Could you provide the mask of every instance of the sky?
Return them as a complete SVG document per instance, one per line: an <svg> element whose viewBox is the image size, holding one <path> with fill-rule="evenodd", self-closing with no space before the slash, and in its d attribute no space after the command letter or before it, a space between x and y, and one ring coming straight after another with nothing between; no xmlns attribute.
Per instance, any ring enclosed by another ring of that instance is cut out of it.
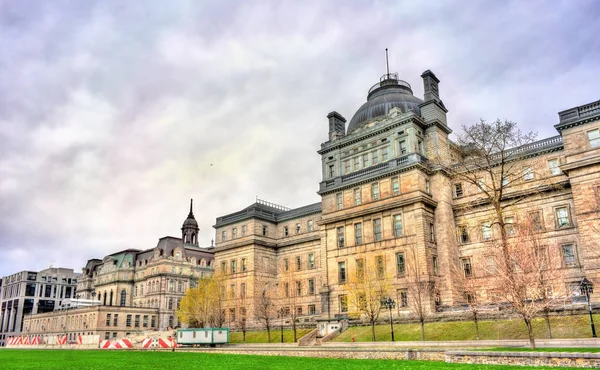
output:
<svg viewBox="0 0 600 370"><path fill-rule="evenodd" d="M246 207L258 198L293 208L320 201L316 193L321 176L319 145L328 139L327 113L336 110L349 120L366 99L367 90L385 73L385 47L390 49L390 69L412 85L415 96L423 97L421 73L430 68L440 80L440 95L448 111L449 126L457 132L481 119L506 119L517 122L522 129L536 131L540 139L558 134L553 125L559 122L557 112L600 99L600 2L593 0L537 1L212 1L178 0L84 1L0 0L0 276L59 265L80 271L87 261L127 248L146 249L155 247L160 236L178 236L192 197L202 246L210 246L216 218Z"/></svg>

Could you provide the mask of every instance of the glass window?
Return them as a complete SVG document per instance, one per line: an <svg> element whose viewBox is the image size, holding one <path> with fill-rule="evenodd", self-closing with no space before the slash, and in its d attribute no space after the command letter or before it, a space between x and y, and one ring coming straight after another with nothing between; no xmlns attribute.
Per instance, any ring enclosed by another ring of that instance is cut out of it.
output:
<svg viewBox="0 0 600 370"><path fill-rule="evenodd" d="M358 281L363 281L364 277L364 259L360 258L355 260L356 266L356 276Z"/></svg>
<svg viewBox="0 0 600 370"><path fill-rule="evenodd" d="M373 226L374 240L376 241L380 241L382 240L381 223L381 219L376 219L374 220L373 221Z"/></svg>
<svg viewBox="0 0 600 370"><path fill-rule="evenodd" d="M472 268L471 259L469 258L462 258L461 261L462 266L464 275L465 277L469 277L472 276Z"/></svg>
<svg viewBox="0 0 600 370"><path fill-rule="evenodd" d="M247 270L247 260L246 258L242 258L241 261L242 272L248 271Z"/></svg>
<svg viewBox="0 0 600 370"><path fill-rule="evenodd" d="M398 177L394 177L393 179L392 177L392 191L393 195L399 195L400 193L399 183L399 179Z"/></svg>
<svg viewBox="0 0 600 370"><path fill-rule="evenodd" d="M288 236L289 234L288 226L284 226L283 228L283 232L284 236Z"/></svg>
<svg viewBox="0 0 600 370"><path fill-rule="evenodd" d="M340 248L344 247L344 227L338 227L337 230L337 235L338 247Z"/></svg>
<svg viewBox="0 0 600 370"><path fill-rule="evenodd" d="M316 306L314 305L308 305L308 311L309 315L315 315L316 313Z"/></svg>
<svg viewBox="0 0 600 370"><path fill-rule="evenodd" d="M309 232L313 231L313 222L312 220L308 220L307 223L307 231Z"/></svg>
<svg viewBox="0 0 600 370"><path fill-rule="evenodd" d="M543 224L542 217L540 211L534 211L536 212L531 212L528 214L530 223L531 223L534 230L539 232L543 230Z"/></svg>
<svg viewBox="0 0 600 370"><path fill-rule="evenodd" d="M267 236L268 231L267 226L263 226L262 230L262 234L263 236Z"/></svg>
<svg viewBox="0 0 600 370"><path fill-rule="evenodd" d="M435 242L435 228L434 223L430 223L429 226L430 240L431 242Z"/></svg>
<svg viewBox="0 0 600 370"><path fill-rule="evenodd" d="M355 239L355 244L358 245L362 244L362 223L357 223L354 225Z"/></svg>
<svg viewBox="0 0 600 370"><path fill-rule="evenodd" d="M245 298L246 294L246 283L241 283L240 286L240 296L241 298Z"/></svg>
<svg viewBox="0 0 600 370"><path fill-rule="evenodd" d="M339 302L339 310L341 313L346 312L348 312L348 301L346 293L338 296Z"/></svg>
<svg viewBox="0 0 600 370"><path fill-rule="evenodd" d="M455 194L456 198L459 198L463 196L463 194L462 183L457 183L454 185L455 189Z"/></svg>
<svg viewBox="0 0 600 370"><path fill-rule="evenodd" d="M237 228L232 228L232 237L233 239L237 238Z"/></svg>
<svg viewBox="0 0 600 370"><path fill-rule="evenodd" d="M555 209L556 215L557 225L559 228L568 227L570 226L569 214L568 209L567 207L561 207Z"/></svg>
<svg viewBox="0 0 600 370"><path fill-rule="evenodd" d="M432 258L432 263L433 273L434 275L438 275L439 273L438 260L437 256L433 255Z"/></svg>
<svg viewBox="0 0 600 370"><path fill-rule="evenodd" d="M407 154L407 150L406 141L403 140L399 142L399 149L400 155L404 155Z"/></svg>
<svg viewBox="0 0 600 370"><path fill-rule="evenodd" d="M406 270L404 269L406 268L405 263L405 256L403 252L399 252L401 253L396 253L396 259L397 275L400 276L406 275L405 274Z"/></svg>
<svg viewBox="0 0 600 370"><path fill-rule="evenodd" d="M109 313L107 314L106 315L106 326L110 326L111 324L111 314Z"/></svg>
<svg viewBox="0 0 600 370"><path fill-rule="evenodd" d="M355 157L354 159L353 157L353 165L354 171L359 170L360 168L360 161L359 157Z"/></svg>
<svg viewBox="0 0 600 370"><path fill-rule="evenodd" d="M308 294L310 295L314 295L315 293L315 280L313 279L309 279L308 282Z"/></svg>
<svg viewBox="0 0 600 370"><path fill-rule="evenodd" d="M148 327L149 315L144 315L143 318L143 327Z"/></svg>
<svg viewBox="0 0 600 370"><path fill-rule="evenodd" d="M311 254L308 254L308 267L312 269L313 268L315 267L315 258L313 253L309 253Z"/></svg>
<svg viewBox="0 0 600 370"><path fill-rule="evenodd" d="M349 173L352 172L352 168L350 160L347 160L344 162L345 172L347 174Z"/></svg>
<svg viewBox="0 0 600 370"><path fill-rule="evenodd" d="M338 282L341 283L345 283L346 281L346 265L344 261L340 262L338 262Z"/></svg>
<svg viewBox="0 0 600 370"><path fill-rule="evenodd" d="M301 281L296 281L296 295L297 297L302 296L302 285Z"/></svg>
<svg viewBox="0 0 600 370"><path fill-rule="evenodd" d="M548 161L548 165L549 171L551 174L552 175L560 175L561 173L561 171L559 167L559 161L556 157L556 159L552 159Z"/></svg>
<svg viewBox="0 0 600 370"><path fill-rule="evenodd" d="M226 273L227 269L226 268L226 262L224 261L222 262L221 263L221 269L222 273Z"/></svg>
<svg viewBox="0 0 600 370"><path fill-rule="evenodd" d="M492 231L490 223L489 222L487 223L482 224L482 240L485 241L491 240L492 236Z"/></svg>
<svg viewBox="0 0 600 370"><path fill-rule="evenodd" d="M296 267L297 271L300 271L302 267L301 258L302 257L298 256L296 258Z"/></svg>
<svg viewBox="0 0 600 370"><path fill-rule="evenodd" d="M378 151L373 151L372 154L373 163L374 165L379 163L379 155Z"/></svg>
<svg viewBox="0 0 600 370"><path fill-rule="evenodd" d="M227 239L227 231L222 231L222 241L226 241Z"/></svg>
<svg viewBox="0 0 600 370"><path fill-rule="evenodd" d="M363 167L368 167L370 164L369 159L369 155L367 154L365 154L362 156L363 160Z"/></svg>
<svg viewBox="0 0 600 370"><path fill-rule="evenodd" d="M230 264L231 272L232 274L237 272L237 260L231 260Z"/></svg>
<svg viewBox="0 0 600 370"><path fill-rule="evenodd" d="M295 228L296 235L297 234L299 234L301 230L301 228L300 223L296 223Z"/></svg>
<svg viewBox="0 0 600 370"><path fill-rule="evenodd" d="M246 236L246 234L247 230L246 225L242 225L242 236Z"/></svg>
<svg viewBox="0 0 600 370"><path fill-rule="evenodd" d="M354 204L356 205L360 205L361 203L361 195L360 188L356 188L358 189L354 189Z"/></svg>
<svg viewBox="0 0 600 370"><path fill-rule="evenodd" d="M285 272L289 271L289 261L286 257L283 261L284 265L284 271L287 271Z"/></svg>
<svg viewBox="0 0 600 370"><path fill-rule="evenodd" d="M379 198L379 184L377 183L373 183L371 186L371 196L372 200L378 200Z"/></svg>
<svg viewBox="0 0 600 370"><path fill-rule="evenodd" d="M337 193L336 195L336 199L337 209L340 210L343 208L343 200L342 193Z"/></svg>
<svg viewBox="0 0 600 370"><path fill-rule="evenodd" d="M131 327L132 323L132 315L130 314L129 313L126 317L126 327Z"/></svg>
<svg viewBox="0 0 600 370"><path fill-rule="evenodd" d="M118 314L114 314L113 319L113 326L118 326L118 316L119 316Z"/></svg>
<svg viewBox="0 0 600 370"><path fill-rule="evenodd" d="M600 147L600 129L597 129L590 131L587 133L590 146L590 148L595 148Z"/></svg>
<svg viewBox="0 0 600 370"><path fill-rule="evenodd" d="M534 175L533 171L531 167L525 167L523 170L524 176L524 180L529 181L527 180L532 180L534 179Z"/></svg>
<svg viewBox="0 0 600 370"><path fill-rule="evenodd" d="M396 214L398 215L394 215L394 233L395 237L401 237L403 232L402 227L402 215L400 214Z"/></svg>
<svg viewBox="0 0 600 370"><path fill-rule="evenodd" d="M398 290L398 299L399 307L404 308L408 307L408 294L406 289L402 289Z"/></svg>
<svg viewBox="0 0 600 370"><path fill-rule="evenodd" d="M384 162L388 160L388 148L387 146L382 149L382 161Z"/></svg>
<svg viewBox="0 0 600 370"><path fill-rule="evenodd" d="M385 267L384 260L383 256L376 256L376 268L377 278L379 279L383 279L385 276Z"/></svg>
<svg viewBox="0 0 600 370"><path fill-rule="evenodd" d="M331 163L328 167L328 170L329 178L331 178L335 177L335 166L332 164Z"/></svg>
<svg viewBox="0 0 600 370"><path fill-rule="evenodd" d="M561 248L563 259L564 266L575 266L576 264L576 260L574 248L573 244L569 244L565 245L562 245Z"/></svg>
<svg viewBox="0 0 600 370"><path fill-rule="evenodd" d="M469 239L468 228L465 226L459 226L459 239L462 244L464 244L469 243Z"/></svg>
<svg viewBox="0 0 600 370"><path fill-rule="evenodd" d="M514 217L510 216L509 217L505 217L504 221L506 232L508 236L513 236L517 233L516 232L514 225Z"/></svg>

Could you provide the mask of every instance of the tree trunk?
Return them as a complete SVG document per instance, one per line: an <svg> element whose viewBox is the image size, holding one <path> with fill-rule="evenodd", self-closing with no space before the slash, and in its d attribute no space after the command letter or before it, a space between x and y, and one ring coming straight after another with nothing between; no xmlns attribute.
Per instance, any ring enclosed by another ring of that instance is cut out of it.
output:
<svg viewBox="0 0 600 370"><path fill-rule="evenodd" d="M547 335L549 339L552 339L551 324L550 326L549 310L547 309L544 310L545 315L545 319L547 331Z"/></svg>
<svg viewBox="0 0 600 370"><path fill-rule="evenodd" d="M245 329L241 332L243 332L243 342L246 343L246 331Z"/></svg>
<svg viewBox="0 0 600 370"><path fill-rule="evenodd" d="M529 338L530 344L530 349L534 350L536 347L534 335L532 326L531 321L530 319L525 319L524 317L524 320L526 324Z"/></svg>
<svg viewBox="0 0 600 370"><path fill-rule="evenodd" d="M296 321L293 317L292 319L293 327L293 341L296 342L297 342L297 330Z"/></svg>
<svg viewBox="0 0 600 370"><path fill-rule="evenodd" d="M421 318L420 323L421 337L421 341L424 341L425 340L424 331L424 320L422 319Z"/></svg>
<svg viewBox="0 0 600 370"><path fill-rule="evenodd" d="M267 327L268 343L272 342L271 341L270 327L268 325Z"/></svg>
<svg viewBox="0 0 600 370"><path fill-rule="evenodd" d="M373 320L371 323L371 327L372 341L374 342L376 341L375 332L375 323Z"/></svg>
<svg viewBox="0 0 600 370"><path fill-rule="evenodd" d="M473 317L475 326L476 336L476 340L480 340L479 329L478 325L478 321L477 312L474 311L473 313Z"/></svg>

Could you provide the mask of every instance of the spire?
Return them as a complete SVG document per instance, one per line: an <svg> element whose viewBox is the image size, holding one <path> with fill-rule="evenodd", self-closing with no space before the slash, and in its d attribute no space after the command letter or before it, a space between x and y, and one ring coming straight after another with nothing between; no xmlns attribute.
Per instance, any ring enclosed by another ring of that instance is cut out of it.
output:
<svg viewBox="0 0 600 370"><path fill-rule="evenodd" d="M193 199L191 199L190 202L190 209L189 213L188 218L190 218L194 219L193 210Z"/></svg>

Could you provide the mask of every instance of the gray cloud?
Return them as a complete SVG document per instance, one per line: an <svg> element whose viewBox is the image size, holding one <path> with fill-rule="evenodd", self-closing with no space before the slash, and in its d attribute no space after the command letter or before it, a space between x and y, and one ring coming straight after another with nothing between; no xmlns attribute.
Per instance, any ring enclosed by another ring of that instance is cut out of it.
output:
<svg viewBox="0 0 600 370"><path fill-rule="evenodd" d="M251 204L255 196L293 207L319 201L316 192L320 178L319 144L327 139L327 113L335 109L349 119L366 98L366 91L384 71L383 48L390 48L390 66L412 85L416 95L423 95L419 75L430 68L442 79L441 91L453 129L483 118L508 118L540 133L540 137L555 135L556 112L598 99L599 7L593 0L575 2L520 1L467 3L460 1L402 2L289 2L106 1L0 2L0 185L0 276L22 269L39 269L52 264L80 269L88 258L103 256L121 248L151 248L163 235L178 235L190 198L194 197L203 245L209 245L215 218Z"/></svg>

